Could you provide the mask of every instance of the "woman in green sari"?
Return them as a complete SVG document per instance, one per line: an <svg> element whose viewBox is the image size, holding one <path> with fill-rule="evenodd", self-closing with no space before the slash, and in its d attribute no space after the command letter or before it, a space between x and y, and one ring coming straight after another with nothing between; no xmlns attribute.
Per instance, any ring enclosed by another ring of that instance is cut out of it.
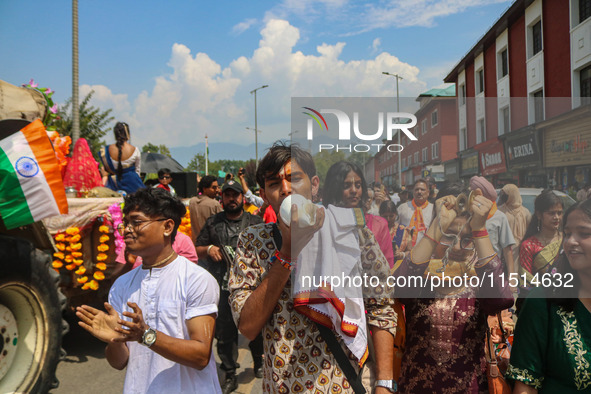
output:
<svg viewBox="0 0 591 394"><path fill-rule="evenodd" d="M562 236L560 228L563 212L563 205L557 195L550 191L545 191L536 197L534 205L535 211L520 246L519 266L519 279L520 283L519 296L516 305L518 311L529 292L541 282L543 274L550 273L556 270L555 263L558 258L562 245Z"/></svg>
<svg viewBox="0 0 591 394"><path fill-rule="evenodd" d="M570 207L564 216L564 251L559 260L557 274L552 277L552 287L535 288L524 303L517 323L507 378L515 381L514 393L559 393L564 394L591 390L591 200L587 200Z"/></svg>

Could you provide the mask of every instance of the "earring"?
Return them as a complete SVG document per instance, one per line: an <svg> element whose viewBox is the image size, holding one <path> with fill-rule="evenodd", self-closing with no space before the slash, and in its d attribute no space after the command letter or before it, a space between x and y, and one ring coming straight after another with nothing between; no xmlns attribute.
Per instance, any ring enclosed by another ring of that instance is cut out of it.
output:
<svg viewBox="0 0 591 394"><path fill-rule="evenodd" d="M168 237L169 235L170 237L170 233L164 233L164 236Z"/></svg>

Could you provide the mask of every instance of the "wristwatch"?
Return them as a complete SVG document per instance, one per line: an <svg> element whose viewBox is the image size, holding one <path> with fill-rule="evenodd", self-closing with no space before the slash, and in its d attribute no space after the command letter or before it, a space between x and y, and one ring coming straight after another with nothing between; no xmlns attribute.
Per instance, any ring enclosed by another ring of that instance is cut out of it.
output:
<svg viewBox="0 0 591 394"><path fill-rule="evenodd" d="M148 347L150 347L155 343L156 339L156 331L153 329L148 327L148 328L144 333L142 337L142 344Z"/></svg>
<svg viewBox="0 0 591 394"><path fill-rule="evenodd" d="M397 392L398 386L396 380L392 379L393 380L377 380L375 383L375 387L384 387L388 389L391 393Z"/></svg>

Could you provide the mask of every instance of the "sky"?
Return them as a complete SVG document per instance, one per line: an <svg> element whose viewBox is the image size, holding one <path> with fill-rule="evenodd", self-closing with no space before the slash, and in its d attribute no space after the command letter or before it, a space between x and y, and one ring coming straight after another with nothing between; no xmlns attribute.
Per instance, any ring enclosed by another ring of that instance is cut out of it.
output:
<svg viewBox="0 0 591 394"><path fill-rule="evenodd" d="M81 98L94 89L92 104L104 110L112 108L116 120L129 123L133 145L141 146L147 142L175 147L195 145L204 141L206 134L210 142L254 143L254 130L255 105L252 90L266 84L268 88L257 90L257 117L260 142L269 143L289 136L291 97L395 97L397 79L381 74L385 71L402 76L399 82L400 97L412 98L434 87L444 87L443 79L512 3L506 0L382 0L376 1L320 0L248 1L138 0L79 0L79 81ZM0 0L0 79L18 85L33 81L55 91L54 102L63 103L72 95L72 0ZM115 140L109 132L107 143Z"/></svg>

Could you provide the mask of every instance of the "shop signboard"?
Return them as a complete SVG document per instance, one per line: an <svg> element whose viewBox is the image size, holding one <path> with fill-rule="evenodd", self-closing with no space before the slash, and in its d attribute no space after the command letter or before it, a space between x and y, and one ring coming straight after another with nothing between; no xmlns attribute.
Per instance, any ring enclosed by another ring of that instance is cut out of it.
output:
<svg viewBox="0 0 591 394"><path fill-rule="evenodd" d="M460 176L465 177L475 175L477 175L479 171L479 164L478 155L479 157L478 151L474 151L469 153L463 154L461 158L460 171Z"/></svg>
<svg viewBox="0 0 591 394"><path fill-rule="evenodd" d="M537 166L541 166L541 153L534 133L528 133L526 135L505 140L506 158L509 170L514 169L524 168Z"/></svg>
<svg viewBox="0 0 591 394"><path fill-rule="evenodd" d="M507 172L506 165L503 144L498 140L497 140L480 148L479 152L481 171L483 176L487 176Z"/></svg>

